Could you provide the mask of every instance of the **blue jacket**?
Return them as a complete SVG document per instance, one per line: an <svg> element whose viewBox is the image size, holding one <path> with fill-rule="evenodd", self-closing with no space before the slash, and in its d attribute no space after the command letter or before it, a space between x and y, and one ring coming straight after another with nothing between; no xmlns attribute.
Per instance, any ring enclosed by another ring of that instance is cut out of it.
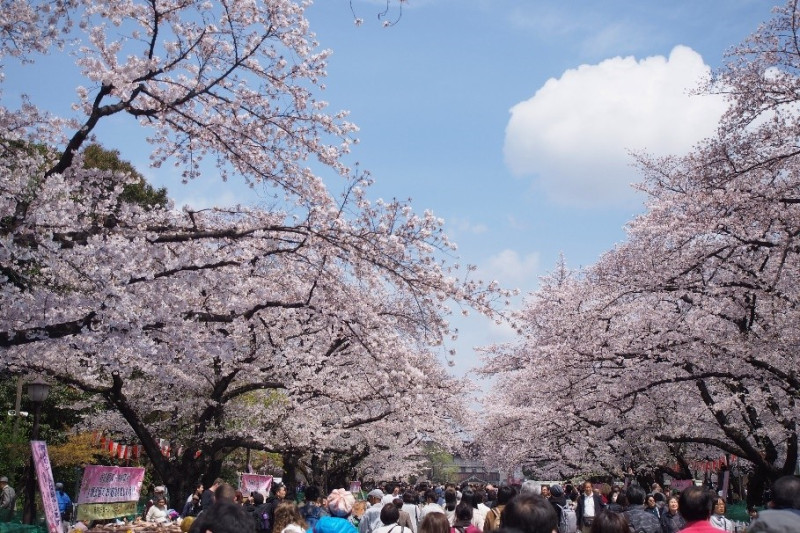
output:
<svg viewBox="0 0 800 533"><path fill-rule="evenodd" d="M66 492L57 490L56 493L59 510L60 514L64 514L69 507L70 507L72 503L70 497Z"/></svg>
<svg viewBox="0 0 800 533"><path fill-rule="evenodd" d="M322 516L313 528L308 529L307 533L358 533L355 528L347 519L343 518L328 516Z"/></svg>

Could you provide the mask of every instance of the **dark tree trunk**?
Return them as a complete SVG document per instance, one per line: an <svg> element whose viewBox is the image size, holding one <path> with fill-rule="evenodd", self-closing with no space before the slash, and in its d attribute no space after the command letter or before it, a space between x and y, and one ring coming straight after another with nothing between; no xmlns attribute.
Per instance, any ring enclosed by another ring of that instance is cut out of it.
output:
<svg viewBox="0 0 800 533"><path fill-rule="evenodd" d="M769 477L767 472L757 467L750 475L748 481L746 502L748 506L761 506L765 504L764 497L765 490L769 484Z"/></svg>

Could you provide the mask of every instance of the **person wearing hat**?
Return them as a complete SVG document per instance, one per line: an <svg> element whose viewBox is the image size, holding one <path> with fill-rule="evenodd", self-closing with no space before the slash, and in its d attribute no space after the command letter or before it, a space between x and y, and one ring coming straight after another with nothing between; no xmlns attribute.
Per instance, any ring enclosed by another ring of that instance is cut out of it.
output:
<svg viewBox="0 0 800 533"><path fill-rule="evenodd" d="M64 487L62 483L59 482L55 484L57 502L63 526L67 526L72 517L72 502L70 496L64 491Z"/></svg>
<svg viewBox="0 0 800 533"><path fill-rule="evenodd" d="M383 525L380 518L380 513L383 505L382 501L385 495L380 489L376 488L369 492L367 498L370 506L363 514L359 523L359 533L372 533L379 527Z"/></svg>
<svg viewBox="0 0 800 533"><path fill-rule="evenodd" d="M0 479L0 522L9 522L13 517L15 509L16 495L16 491L9 485L7 476L2 476Z"/></svg>
<svg viewBox="0 0 800 533"><path fill-rule="evenodd" d="M321 517L313 527L309 528L307 533L357 533L356 529L348 519L352 512L356 503L355 498L351 492L342 488L338 488L331 492L327 499L327 508L330 515Z"/></svg>

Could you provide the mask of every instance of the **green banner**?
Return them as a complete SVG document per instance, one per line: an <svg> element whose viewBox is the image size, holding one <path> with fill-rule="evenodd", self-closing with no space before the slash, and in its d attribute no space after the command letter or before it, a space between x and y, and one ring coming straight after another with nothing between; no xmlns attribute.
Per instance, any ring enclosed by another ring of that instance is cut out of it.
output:
<svg viewBox="0 0 800 533"><path fill-rule="evenodd" d="M81 504L77 506L77 520L86 520L84 521L110 519L124 516L135 515L137 512L137 501L129 502L101 503Z"/></svg>

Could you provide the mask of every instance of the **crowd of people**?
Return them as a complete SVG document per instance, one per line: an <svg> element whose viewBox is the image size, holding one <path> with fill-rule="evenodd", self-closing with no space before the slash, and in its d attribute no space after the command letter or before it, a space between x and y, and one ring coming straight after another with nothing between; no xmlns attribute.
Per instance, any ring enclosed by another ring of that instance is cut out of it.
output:
<svg viewBox="0 0 800 533"><path fill-rule="evenodd" d="M154 487L152 496L141 517L148 522L161 523L178 522L183 533L679 533L800 533L800 476L786 476L774 481L768 510L752 513L748 525L727 519L725 500L707 488L692 486L680 492L665 491L655 483L648 491L634 482L625 487L595 486L589 480L576 487L570 484L548 485L530 481L517 486L465 485L432 486L425 484L412 487L397 483L388 483L369 491L363 499L342 488L325 495L317 486L303 488L301 503L287 497L287 487L281 483L275 484L267 498L259 492L244 494L219 478L207 489L200 483L185 501L174 502L171 509L165 486ZM56 486L62 518L68 518L72 503L60 483ZM0 510L16 497L5 478L0 477ZM74 531L87 529L85 522L78 522Z"/></svg>
<svg viewBox="0 0 800 533"><path fill-rule="evenodd" d="M753 515L749 524L737 524L725 517L725 501L708 488L692 486L674 494L655 485L648 491L635 483L601 492L589 480L577 487L570 485L545 485L529 481L519 486L426 486L408 487L401 484L389 483L368 492L364 501L345 489L337 489L326 496L315 486L306 487L302 504L288 498L285 485L277 484L266 501L260 493L244 495L219 479L207 490L200 488L188 500L184 509L182 529L190 533L561 533L737 533L745 531L749 533L800 533L800 476L786 476L774 482L769 509Z"/></svg>

